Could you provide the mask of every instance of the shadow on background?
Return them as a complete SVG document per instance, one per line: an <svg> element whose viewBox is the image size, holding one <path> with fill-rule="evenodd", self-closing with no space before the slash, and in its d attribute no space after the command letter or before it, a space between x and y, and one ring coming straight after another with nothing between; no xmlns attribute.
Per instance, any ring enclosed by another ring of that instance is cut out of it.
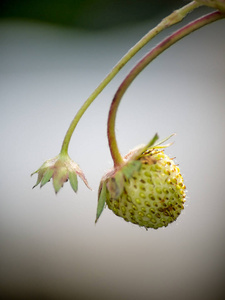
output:
<svg viewBox="0 0 225 300"><path fill-rule="evenodd" d="M2 0L0 6L0 18L6 19L11 18L23 20L31 20L42 21L59 25L89 29L104 29L108 27L117 26L128 23L149 20L153 17L155 18L157 14L162 14L169 9L170 10L177 8L184 3L186 2L184 1L180 5L180 1L176 0L166 1L168 0L140 0L67 0L63 1L59 0L38 0Z"/></svg>

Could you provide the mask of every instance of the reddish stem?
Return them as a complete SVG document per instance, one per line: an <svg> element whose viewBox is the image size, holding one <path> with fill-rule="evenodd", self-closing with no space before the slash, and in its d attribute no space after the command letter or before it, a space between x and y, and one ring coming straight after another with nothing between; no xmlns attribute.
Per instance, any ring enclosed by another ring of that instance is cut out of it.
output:
<svg viewBox="0 0 225 300"><path fill-rule="evenodd" d="M148 53L137 63L126 77L119 87L112 101L109 113L107 130L109 146L112 158L114 162L115 167L119 166L123 163L123 159L119 151L116 139L115 132L115 126L116 114L122 97L130 85L140 72L152 61L160 54L182 38L188 35L198 29L217 20L224 18L225 14L221 13L220 11L216 11L191 22L175 32L161 42L156 46Z"/></svg>

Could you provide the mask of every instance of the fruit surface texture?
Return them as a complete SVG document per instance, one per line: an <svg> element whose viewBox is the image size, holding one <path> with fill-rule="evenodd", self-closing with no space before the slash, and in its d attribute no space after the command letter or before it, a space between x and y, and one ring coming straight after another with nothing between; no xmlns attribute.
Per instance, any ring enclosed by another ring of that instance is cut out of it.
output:
<svg viewBox="0 0 225 300"><path fill-rule="evenodd" d="M117 185L115 178L111 177L106 179L106 201L108 208L114 212L117 216L121 217L126 221L147 228L145 229L152 228L156 229L160 227L166 226L170 223L174 222L180 214L184 207L185 197L186 197L185 190L186 188L183 182L183 178L180 173L179 167L174 163L173 159L169 158L161 149L152 149L142 154L138 159L141 163L139 169L135 171L129 176L122 175L122 181L119 193L115 193L115 188L112 190L112 184Z"/></svg>

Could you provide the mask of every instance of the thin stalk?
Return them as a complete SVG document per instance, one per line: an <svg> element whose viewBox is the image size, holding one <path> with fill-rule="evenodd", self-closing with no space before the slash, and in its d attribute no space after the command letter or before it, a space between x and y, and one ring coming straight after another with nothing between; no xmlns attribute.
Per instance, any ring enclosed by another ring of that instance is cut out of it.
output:
<svg viewBox="0 0 225 300"><path fill-rule="evenodd" d="M218 11L211 13L206 15L186 25L172 34L161 42L156 46L139 61L133 68L121 84L118 89L112 101L109 113L107 129L108 139L111 155L114 162L115 167L119 166L123 163L123 159L119 151L116 139L115 132L115 124L116 114L122 97L131 83L144 68L160 54L182 38L188 35L198 29L219 19L225 18L225 14Z"/></svg>
<svg viewBox="0 0 225 300"><path fill-rule="evenodd" d="M77 113L71 123L67 131L62 145L61 152L65 154L68 153L68 147L73 133L79 121L87 109L95 99L107 85L123 67L138 51L142 48L154 37L163 30L179 22L189 13L200 6L202 5L193 1L192 2L181 8L175 11L167 17L162 20L155 28L150 31L133 47L128 51L125 55L114 67L111 71L88 98Z"/></svg>

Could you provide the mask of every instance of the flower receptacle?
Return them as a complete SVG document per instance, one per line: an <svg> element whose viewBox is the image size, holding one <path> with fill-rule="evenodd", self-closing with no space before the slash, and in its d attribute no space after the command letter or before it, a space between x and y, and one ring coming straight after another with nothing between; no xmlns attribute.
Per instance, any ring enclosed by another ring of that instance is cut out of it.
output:
<svg viewBox="0 0 225 300"><path fill-rule="evenodd" d="M89 189L91 189L89 186L87 181L83 172L80 168L75 162L71 160L68 154L61 154L61 153L54 158L47 160L39 169L31 174L31 176L37 173L38 175L37 181L33 188L37 186L40 182L40 187L44 186L52 177L55 194L63 187L63 184L69 180L72 188L76 193L78 189L78 185L77 174L81 178Z"/></svg>

